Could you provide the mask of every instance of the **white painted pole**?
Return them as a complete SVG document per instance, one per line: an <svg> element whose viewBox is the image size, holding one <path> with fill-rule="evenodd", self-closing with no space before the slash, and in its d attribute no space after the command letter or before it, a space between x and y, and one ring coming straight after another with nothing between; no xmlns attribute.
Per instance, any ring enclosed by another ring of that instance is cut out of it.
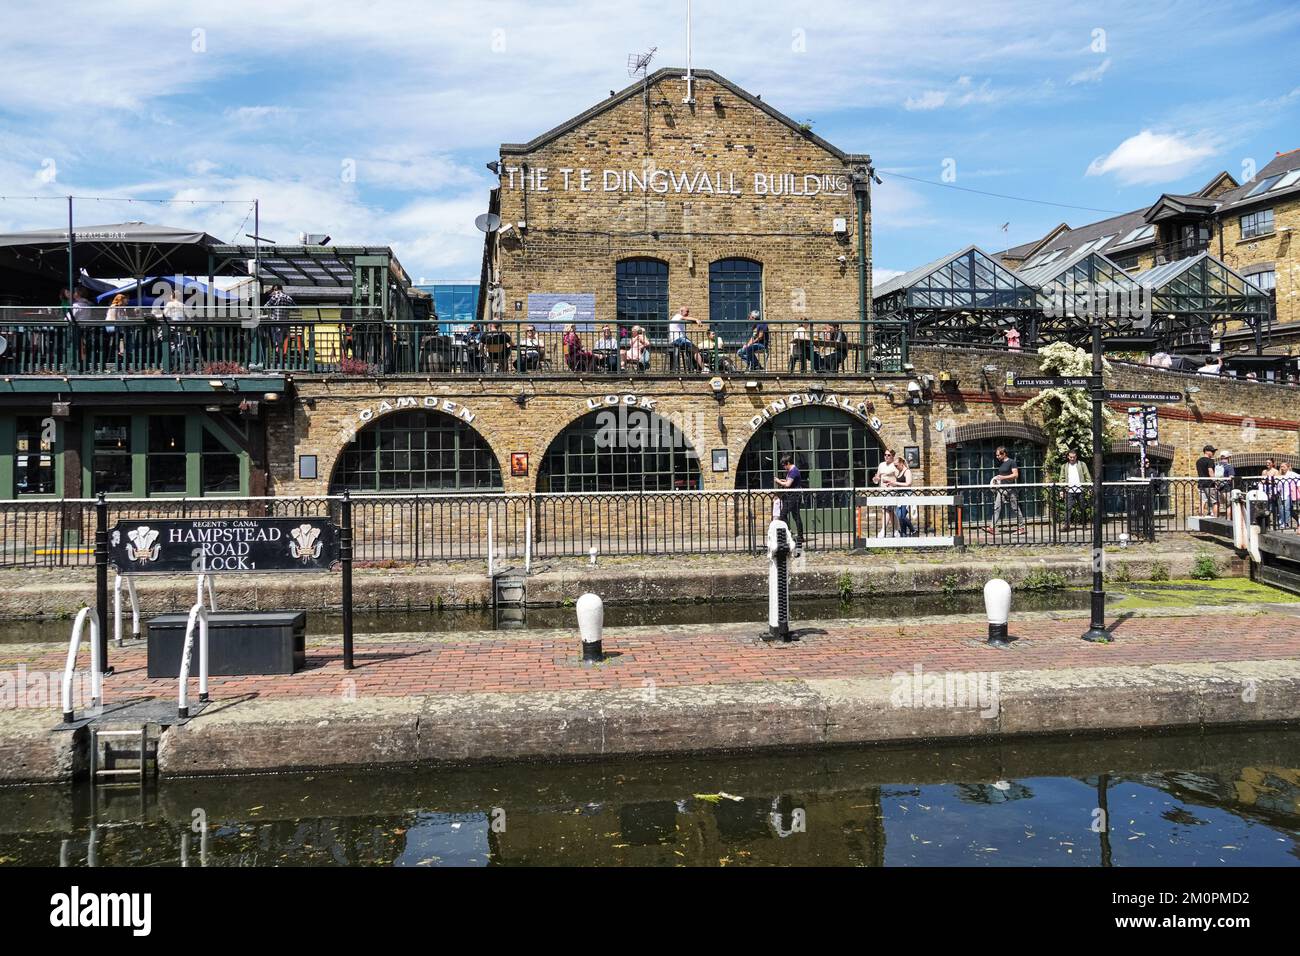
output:
<svg viewBox="0 0 1300 956"><path fill-rule="evenodd" d="M133 578L126 576L126 584L131 605L132 617L132 629L133 639L138 639L140 636L140 614L138 597L135 584Z"/></svg>
<svg viewBox="0 0 1300 956"><path fill-rule="evenodd" d="M532 531L531 514L525 516L525 550L524 554L525 562L525 574L531 574L532 542Z"/></svg>
<svg viewBox="0 0 1300 956"><path fill-rule="evenodd" d="M91 628L91 682L92 698L89 706L98 706L102 700L102 678L99 649L99 633L97 615L91 615L91 608L84 608L79 611L72 628L61 688L61 699L64 721L69 723L74 719L73 694L73 682L77 656L83 631L88 620Z"/></svg>
<svg viewBox="0 0 1300 956"><path fill-rule="evenodd" d="M489 517L487 523L487 563L488 575L491 580L494 576L495 569L494 566L494 521L492 517Z"/></svg>
<svg viewBox="0 0 1300 956"><path fill-rule="evenodd" d="M114 642L119 647L123 645L122 628L122 609L121 604L123 579L121 573L116 573L114 580Z"/></svg>

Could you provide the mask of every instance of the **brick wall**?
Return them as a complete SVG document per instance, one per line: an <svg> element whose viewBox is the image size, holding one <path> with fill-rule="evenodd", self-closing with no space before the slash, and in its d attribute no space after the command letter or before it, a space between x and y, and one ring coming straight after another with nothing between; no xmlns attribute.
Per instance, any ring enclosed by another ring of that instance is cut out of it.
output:
<svg viewBox="0 0 1300 956"><path fill-rule="evenodd" d="M1242 239L1240 211L1225 215L1221 222L1223 261L1240 273L1253 264L1274 263L1276 278L1277 322L1300 322L1300 251L1297 247L1296 233L1300 231L1300 201L1292 196L1289 201L1273 204L1274 228L1273 234L1253 239ZM1269 207L1252 207L1250 211ZM1289 226L1290 232L1281 231Z"/></svg>
<svg viewBox="0 0 1300 956"><path fill-rule="evenodd" d="M642 96L634 95L531 152L502 151L501 212L503 223L527 222L526 233L508 232L497 251L507 320L525 317L529 292L595 293L597 322L615 319L616 261L645 255L668 263L670 307L689 306L695 318L709 320L709 262L726 257L748 257L763 263L763 308L767 319L855 320L858 300L855 200L844 178L849 165L805 133L778 120L722 84L700 76L695 83L695 107L684 106L685 79L668 74L649 85L649 120ZM840 176L837 195L824 190L813 196L760 194L754 177L793 172L801 189L806 175ZM652 177L661 190L604 190L605 169ZM709 174L715 192L679 190L671 176ZM837 237L832 228L835 217L846 219L849 232ZM525 190L524 163L532 171ZM866 253L870 263L869 221Z"/></svg>
<svg viewBox="0 0 1300 956"><path fill-rule="evenodd" d="M535 491L538 468L551 441L568 425L606 402L630 400L669 419L687 435L700 455L702 489L734 489L740 456L754 432L751 422L776 400L844 404L880 420L879 437L888 447L920 446L926 479L940 483L945 479L947 432L935 429L936 418L953 427L982 421L1041 425L1036 413L1023 406L1035 392L1006 386L1006 373L1037 373L1035 357L996 351L918 347L911 351L916 374L949 372L958 382L955 395L936 386L933 404L912 409L889 402L904 399L906 379L827 378L824 392L810 392L807 379L762 379L758 389L746 390L743 376L728 376L723 402L719 404L706 380L603 378L587 377L509 382L482 380L297 378L295 400L271 412L268 422L268 450L272 490L276 495L324 494L340 452L369 419L405 408L435 408L471 421L498 458L507 492ZM1161 406L1162 442L1173 447L1173 473L1187 475L1206 440L1234 452L1298 454L1297 390L1284 386L1218 379L1115 364L1107 384L1114 388L1180 391L1195 387L1191 402ZM297 479L299 455L318 456L318 480ZM510 477L509 461L512 451L529 454L529 476ZM710 450L727 448L730 470L718 473L711 471ZM522 409L515 399L522 394L527 397ZM984 374L986 364L998 371Z"/></svg>

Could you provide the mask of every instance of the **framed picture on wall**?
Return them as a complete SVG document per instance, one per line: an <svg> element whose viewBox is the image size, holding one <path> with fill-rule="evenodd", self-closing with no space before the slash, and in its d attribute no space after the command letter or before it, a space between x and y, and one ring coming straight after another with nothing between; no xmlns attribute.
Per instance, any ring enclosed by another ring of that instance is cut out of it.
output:
<svg viewBox="0 0 1300 956"><path fill-rule="evenodd" d="M909 468L914 469L919 469L921 465L920 451L919 446L905 446L904 451L904 458Z"/></svg>
<svg viewBox="0 0 1300 956"><path fill-rule="evenodd" d="M712 470L715 472L727 472L729 465L728 449L722 448L720 449L713 449L711 454L712 460Z"/></svg>
<svg viewBox="0 0 1300 956"><path fill-rule="evenodd" d="M527 452L514 452L510 454L510 468L512 477L526 477L528 473L529 457Z"/></svg>

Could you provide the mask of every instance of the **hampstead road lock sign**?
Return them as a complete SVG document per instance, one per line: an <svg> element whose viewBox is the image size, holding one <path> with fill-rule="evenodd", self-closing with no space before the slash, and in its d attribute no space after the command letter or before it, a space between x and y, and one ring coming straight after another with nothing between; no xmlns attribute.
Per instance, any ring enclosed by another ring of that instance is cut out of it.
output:
<svg viewBox="0 0 1300 956"><path fill-rule="evenodd" d="M109 533L109 562L122 574L266 572L314 572L334 570L340 564L339 529L326 518L314 517L285 518L203 518L179 520L138 519L118 522Z"/></svg>

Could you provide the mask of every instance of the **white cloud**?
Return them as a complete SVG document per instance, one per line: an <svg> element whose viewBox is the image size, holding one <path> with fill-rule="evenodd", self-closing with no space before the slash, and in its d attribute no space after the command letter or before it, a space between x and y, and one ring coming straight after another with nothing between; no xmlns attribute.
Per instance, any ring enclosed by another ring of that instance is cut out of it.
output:
<svg viewBox="0 0 1300 956"><path fill-rule="evenodd" d="M911 111L932 110L944 107L959 108L975 104L986 104L995 102L1003 98L1001 94L993 89L990 81L986 79L977 86L970 76L960 76L949 90L928 90L916 97L908 97L904 102L904 108Z"/></svg>
<svg viewBox="0 0 1300 956"><path fill-rule="evenodd" d="M1087 83L1099 82L1112 64L1111 57L1106 57L1101 63L1094 67L1078 71L1071 75L1066 84L1072 86Z"/></svg>
<svg viewBox="0 0 1300 956"><path fill-rule="evenodd" d="M1203 161L1217 152L1218 146L1208 134L1159 133L1145 129L1125 140L1109 153L1093 160L1087 168L1087 176L1113 175L1124 185L1165 183L1179 179L1199 166Z"/></svg>

